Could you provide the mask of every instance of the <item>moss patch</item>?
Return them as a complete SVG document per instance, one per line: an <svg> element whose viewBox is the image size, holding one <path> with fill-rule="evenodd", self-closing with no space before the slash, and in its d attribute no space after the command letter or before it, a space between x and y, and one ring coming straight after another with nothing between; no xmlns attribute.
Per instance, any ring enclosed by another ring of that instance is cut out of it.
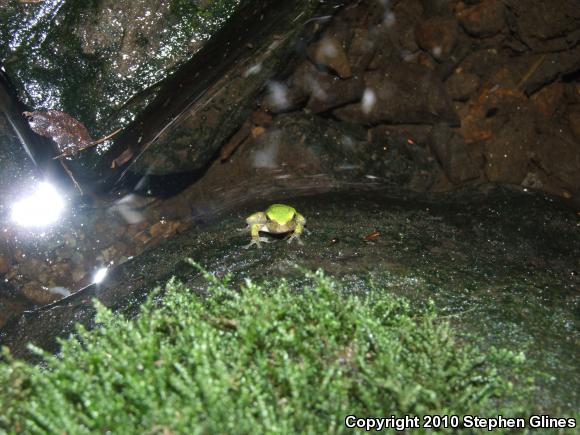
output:
<svg viewBox="0 0 580 435"><path fill-rule="evenodd" d="M524 398L530 387L518 387L498 374L507 368L517 374L523 358L515 353L493 349L482 352L468 344L458 344L448 323L438 317L432 305L419 311L403 299L376 288L364 297L345 293L338 283L319 272L307 275L303 288L292 290L285 280L258 284L249 281L239 290L232 290L227 283L203 272L209 281L204 295L198 295L174 280L168 283L162 298L159 290L145 302L138 317L129 320L98 305L98 328L90 332L80 327L76 336L63 341L60 356L44 355L44 364L37 366L12 359L6 350L0 368L0 428L14 432L82 433L107 430L116 433L154 433L168 430L179 432L294 433L343 432L346 415L371 416L442 414L514 415L525 410Z"/></svg>

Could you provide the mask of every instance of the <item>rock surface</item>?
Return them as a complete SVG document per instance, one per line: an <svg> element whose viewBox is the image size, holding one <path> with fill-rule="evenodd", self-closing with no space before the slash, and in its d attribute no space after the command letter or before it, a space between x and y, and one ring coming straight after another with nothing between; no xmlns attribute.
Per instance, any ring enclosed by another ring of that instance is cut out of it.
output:
<svg viewBox="0 0 580 435"><path fill-rule="evenodd" d="M364 79L366 87L360 103L335 110L334 114L340 119L346 121L354 121L364 124L391 123L408 123L427 124L439 121L445 121L451 123L457 123L458 119L441 83L435 78L429 69L420 65L410 64L403 64L378 71L371 71L366 73Z"/></svg>
<svg viewBox="0 0 580 435"><path fill-rule="evenodd" d="M431 2L416 0L385 2L363 0L309 19L309 14L300 14L297 32L291 23L302 5L312 12L315 2L287 3L265 0L259 3L267 25L254 12L240 15L251 25L242 36L238 20L229 24L173 78L151 89L159 98L151 104L117 140L100 162L105 174L121 155L127 158L114 171L113 183L131 161L127 185L145 195L157 195L152 177L174 197L153 200L115 189L115 200L94 199L94 208L78 212L78 220L54 232L56 238L26 245L23 233L9 226L0 235L0 275L20 298L25 288L28 306L64 289L72 291L90 283L99 266L121 263L187 228L191 219L253 198L267 198L280 192L321 192L340 187L357 186L370 180L422 192L447 190L484 181L513 184L550 193L580 205L580 117L579 46L576 41L577 12L571 11L568 0L557 1L562 11L525 11L538 3L534 1ZM20 167L32 168L11 132L1 129L14 153L0 161L0 179L13 180ZM84 174L77 158L65 160L76 173ZM97 39L82 46L85 51L102 43ZM318 51L330 45L333 56ZM545 16L555 20L548 29ZM440 46L439 57L432 51ZM569 48L560 49L565 40Z"/></svg>
<svg viewBox="0 0 580 435"><path fill-rule="evenodd" d="M498 33L504 29L506 24L505 17L505 11L504 4L499 0L486 0L476 5L464 9L459 12L458 16L460 23L470 35L478 37L489 37Z"/></svg>
<svg viewBox="0 0 580 435"><path fill-rule="evenodd" d="M226 140L234 134L251 112L254 100L270 78L285 68L295 46L311 29L304 30L302 24L306 23L317 8L317 4L308 0L302 0L298 2L286 3L281 8L278 2L265 1L240 9L212 40L187 64L176 74L170 88L166 88L119 140L129 144L142 141L143 146L137 148L136 157L128 170L139 174L163 175L187 172L199 172L203 170ZM287 103L286 88L271 81L268 88L275 103L285 110ZM162 118L154 117L155 111L165 111ZM214 55L221 50L225 52L220 56Z"/></svg>
<svg viewBox="0 0 580 435"><path fill-rule="evenodd" d="M437 158L449 182L446 187L481 179L520 184L529 173L539 173L547 193L580 196L580 187L573 173L580 171L575 158L568 159L560 168L554 160L557 153L548 153L542 145L556 129L564 130L556 148L562 157L574 155L577 130L574 105L579 106L577 73L580 69L580 15L573 0L558 0L550 8L538 0L512 1L487 0L479 2L444 1L430 2L415 0L384 2L367 0L335 8L328 5L311 19L315 1L285 2L261 1L245 2L219 34L171 77L130 102L140 109L149 104L99 159L97 174L103 190L111 189L121 174L140 180L145 177L189 177L189 181L202 177L216 157L225 160L252 134L254 138L267 132L266 127L251 123L250 114L259 110L274 116L302 110L364 127L369 133L374 127L416 124L427 128L442 123L458 129L459 135L446 144L436 140L430 158ZM81 13L75 24L85 28L80 46L84 54L92 55L121 37L113 32L105 39L97 35L111 24L99 15L93 30ZM69 162L74 173L87 174L84 157ZM163 5L159 9L147 31L153 32L164 13ZM478 175L465 165L464 142ZM133 17L146 6L125 12ZM126 60L117 67L128 69ZM120 55L129 46L121 44ZM431 178L443 179L435 172Z"/></svg>
<svg viewBox="0 0 580 435"><path fill-rule="evenodd" d="M101 286L93 285L70 297L39 310L27 313L0 333L0 344L9 346L15 356L30 357L25 345L29 340L51 351L56 350L54 338L72 333L76 321L94 328L92 297L131 317L150 290L174 276L203 294L205 286L203 277L184 260L190 257L219 277L231 272L234 286L248 278L259 281L264 278L285 277L299 290L301 283L294 280L302 275L294 263L309 269L321 268L345 282L350 291L369 292L369 280L391 292L408 297L413 303L422 304L433 298L443 314L452 318L462 330L472 331L483 346L501 346L525 352L534 369L549 375L537 395L544 409L578 409L579 377L570 376L577 368L578 348L574 343L578 336L578 262L580 246L575 214L541 195L489 188L444 194L418 194L400 190L357 190L351 187L349 191L299 198L270 196L268 200L249 203L236 210L223 210L219 216L205 216L202 223L117 268ZM305 216L311 233L303 237L304 245L289 245L281 239L260 249L243 250L250 236L236 230L243 226L245 217L275 200L293 205ZM371 233L375 234L370 242L364 239Z"/></svg>
<svg viewBox="0 0 580 435"><path fill-rule="evenodd" d="M562 51L574 46L580 41L580 11L576 0L560 0L556 2L547 2L540 0L504 0L508 10L508 21L510 28L524 44L534 50L543 51Z"/></svg>
<svg viewBox="0 0 580 435"><path fill-rule="evenodd" d="M23 101L34 109L56 109L65 111L85 124L95 137L99 137L124 124L139 111L150 96L141 92L164 77L173 68L188 59L230 15L239 1L233 0L201 2L166 1L162 2L146 0L136 1L103 0L96 2L81 2L70 0L59 2L49 0L42 2L27 2L12 1L0 10L0 58L8 74L19 90Z"/></svg>

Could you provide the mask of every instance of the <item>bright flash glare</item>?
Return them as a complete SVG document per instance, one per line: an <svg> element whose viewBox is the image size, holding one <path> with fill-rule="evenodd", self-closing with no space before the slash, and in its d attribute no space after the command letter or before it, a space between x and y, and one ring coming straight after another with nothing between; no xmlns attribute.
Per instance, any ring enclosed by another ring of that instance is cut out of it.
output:
<svg viewBox="0 0 580 435"><path fill-rule="evenodd" d="M64 200L55 188L48 183L42 181L38 186L35 192L29 196L15 203L12 208L12 220L21 226L30 227L44 227L56 222L61 215L65 207Z"/></svg>
<svg viewBox="0 0 580 435"><path fill-rule="evenodd" d="M93 283L98 284L102 282L105 278L108 272L108 270L105 266L104 268L100 268L95 274L93 278Z"/></svg>

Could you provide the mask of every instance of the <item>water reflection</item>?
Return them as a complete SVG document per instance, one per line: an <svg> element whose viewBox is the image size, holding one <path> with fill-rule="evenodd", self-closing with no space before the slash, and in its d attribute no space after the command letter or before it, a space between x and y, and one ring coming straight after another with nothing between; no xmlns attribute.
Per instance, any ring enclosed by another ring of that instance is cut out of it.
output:
<svg viewBox="0 0 580 435"><path fill-rule="evenodd" d="M97 271L94 275L93 279L93 283L98 284L102 282L103 282L106 277L108 272L108 268L101 268L97 270Z"/></svg>
<svg viewBox="0 0 580 435"><path fill-rule="evenodd" d="M38 227L40 228L49 226L57 222L65 210L65 201L62 195L57 191L55 187L44 181L38 184L34 192L15 203L12 207L12 212L11 217L14 222L23 227Z"/></svg>
<svg viewBox="0 0 580 435"><path fill-rule="evenodd" d="M203 2L100 2L89 4L65 0L46 0L33 3L11 1L0 8L0 68L10 80L0 83L8 92L0 96L0 273L3 287L0 292L0 326L23 310L52 302L92 283L102 282L113 265L119 265L189 226L192 213L181 208L175 213L158 211L154 200L114 189L105 195L92 194L95 188L88 180L105 178L95 162L111 144L104 143L89 152L59 162L52 160L50 140L31 145L29 129L21 115L23 111L56 108L67 112L86 124L92 135L111 131L111 125L126 125L135 118L135 113L150 102L157 91L157 83L202 47L212 34L221 27L238 5L238 0ZM78 192L68 189L59 164L64 162L83 187L84 197L77 197ZM33 149L30 160L20 154L22 146ZM22 132L26 128L28 135L16 139ZM30 187L27 180L34 180Z"/></svg>

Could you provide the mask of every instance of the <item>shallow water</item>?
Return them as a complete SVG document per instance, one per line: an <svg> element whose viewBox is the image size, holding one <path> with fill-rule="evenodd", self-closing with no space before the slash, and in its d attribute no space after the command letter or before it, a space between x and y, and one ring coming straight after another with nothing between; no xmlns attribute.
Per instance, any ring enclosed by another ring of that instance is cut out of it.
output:
<svg viewBox="0 0 580 435"><path fill-rule="evenodd" d="M580 251L577 215L543 195L488 187L446 194L420 194L389 190L336 192L295 198L276 198L297 208L306 218L310 234L303 235L304 245L287 245L284 240L276 240L260 249L243 249L250 235L236 231L244 225L244 217L269 205L265 201L206 217L189 230L119 266L102 286L93 286L42 311L29 313L4 331L2 342L13 345L15 353L24 355L21 343L29 338L51 348L52 335L68 333L75 320L90 324L93 311L89 298L96 296L109 306L131 314L151 288L175 276L203 292L204 280L183 260L190 257L220 277L230 272L236 284L247 278L258 279L286 277L299 288L297 264L308 269L320 268L344 281L351 292L368 292L371 283L407 297L417 304L424 304L433 298L443 318L450 320L461 332L464 340L476 341L484 348L498 346L525 353L531 366L529 375L536 377L539 388L534 402L547 411L578 409L580 385L579 281L578 274ZM363 239L373 232L379 232L371 242Z"/></svg>

